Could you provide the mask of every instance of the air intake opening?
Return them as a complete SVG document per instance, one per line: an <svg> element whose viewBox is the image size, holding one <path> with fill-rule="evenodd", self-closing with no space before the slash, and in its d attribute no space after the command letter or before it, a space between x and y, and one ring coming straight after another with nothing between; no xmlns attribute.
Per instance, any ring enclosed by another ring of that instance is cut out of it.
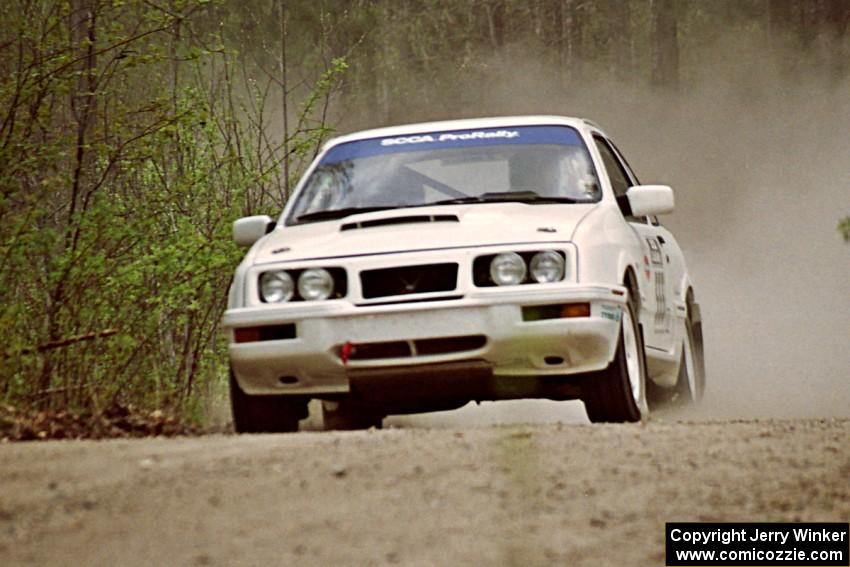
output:
<svg viewBox="0 0 850 567"><path fill-rule="evenodd" d="M389 358L403 358L410 357L412 353L408 342L404 341L390 341L386 342L353 344L349 356L349 360L369 360Z"/></svg>
<svg viewBox="0 0 850 567"><path fill-rule="evenodd" d="M462 336L432 339L426 339L414 341L416 349L418 355L433 355L467 351L480 349L486 345L486 337L482 335L473 335L471 336Z"/></svg>
<svg viewBox="0 0 850 567"><path fill-rule="evenodd" d="M344 224L339 228L342 231L361 229L382 226L404 224L424 223L445 222L459 222L457 215L409 215L407 216L384 218Z"/></svg>
<svg viewBox="0 0 850 567"><path fill-rule="evenodd" d="M487 338L483 335L470 335L403 341L392 341L351 344L347 360L351 361L399 358L407 358L473 351L483 348L487 342ZM344 346L339 346L336 354L342 359Z"/></svg>

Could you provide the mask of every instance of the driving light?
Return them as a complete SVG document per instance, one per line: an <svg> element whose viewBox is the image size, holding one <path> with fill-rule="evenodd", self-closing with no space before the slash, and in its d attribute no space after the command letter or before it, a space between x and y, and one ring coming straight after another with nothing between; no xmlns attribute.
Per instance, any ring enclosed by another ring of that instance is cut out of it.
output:
<svg viewBox="0 0 850 567"><path fill-rule="evenodd" d="M520 284L525 278L527 271L526 264L519 254L512 252L497 254L493 259L490 266L490 276L493 282L500 286Z"/></svg>
<svg viewBox="0 0 850 567"><path fill-rule="evenodd" d="M263 301L270 303L286 302L293 297L295 287L292 277L285 271L273 271L271 272L264 272L260 277L260 290Z"/></svg>
<svg viewBox="0 0 850 567"><path fill-rule="evenodd" d="M333 293L334 287L334 282L332 277L326 269L320 268L304 270L298 280L298 292L302 299L309 301L327 299Z"/></svg>
<svg viewBox="0 0 850 567"><path fill-rule="evenodd" d="M554 251L543 251L534 255L530 263L530 272L533 279L539 283L549 283L559 281L563 279L565 271L565 260L561 255Z"/></svg>

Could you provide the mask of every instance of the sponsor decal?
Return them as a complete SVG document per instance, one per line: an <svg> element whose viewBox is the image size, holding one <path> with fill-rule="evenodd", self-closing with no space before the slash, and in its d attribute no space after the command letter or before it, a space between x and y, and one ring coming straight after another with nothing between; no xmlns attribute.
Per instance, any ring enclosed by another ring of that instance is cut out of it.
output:
<svg viewBox="0 0 850 567"><path fill-rule="evenodd" d="M601 305L600 316L603 318L611 320L617 322L619 322L621 318L621 307L614 305L610 305L605 304Z"/></svg>
<svg viewBox="0 0 850 567"><path fill-rule="evenodd" d="M653 265L658 266L663 265L663 260L661 251L660 246L656 238L646 238L650 251L651 261Z"/></svg>
<svg viewBox="0 0 850 567"><path fill-rule="evenodd" d="M481 140L492 139L511 139L519 137L520 133L515 130L499 130L497 131L477 131L457 133L445 133L420 135L392 138L385 138L381 140L381 146L392 146L408 144L418 144L451 141Z"/></svg>
<svg viewBox="0 0 850 567"><path fill-rule="evenodd" d="M654 271L655 283L656 312L654 318L654 329L656 333L663 334L671 332L672 328L672 320L667 311L668 303L666 296L666 284L663 257L658 239L654 238L645 238L650 251L651 265ZM646 273L647 279L650 279L650 272L647 268Z"/></svg>

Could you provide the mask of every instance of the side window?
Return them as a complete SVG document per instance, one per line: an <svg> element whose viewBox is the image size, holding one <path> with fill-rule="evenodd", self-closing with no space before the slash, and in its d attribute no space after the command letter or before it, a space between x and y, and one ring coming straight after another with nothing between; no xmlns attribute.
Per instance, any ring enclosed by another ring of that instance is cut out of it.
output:
<svg viewBox="0 0 850 567"><path fill-rule="evenodd" d="M603 163L608 174L614 192L617 197L624 196L627 190L631 185L628 175L611 148L605 140L598 136L594 136L594 140L602 158Z"/></svg>
<svg viewBox="0 0 850 567"><path fill-rule="evenodd" d="M614 151L619 159L619 161L624 167L627 173L627 176L634 182L629 185L637 184L641 184L635 173L623 154L615 144L611 141L607 139L607 142Z"/></svg>
<svg viewBox="0 0 850 567"><path fill-rule="evenodd" d="M629 187L633 185L632 180L638 181L636 177L619 153L610 142L599 136L594 136L595 142L599 150L615 194L619 198L625 198L625 194ZM627 221L645 224L648 222L646 217L640 217L628 216Z"/></svg>

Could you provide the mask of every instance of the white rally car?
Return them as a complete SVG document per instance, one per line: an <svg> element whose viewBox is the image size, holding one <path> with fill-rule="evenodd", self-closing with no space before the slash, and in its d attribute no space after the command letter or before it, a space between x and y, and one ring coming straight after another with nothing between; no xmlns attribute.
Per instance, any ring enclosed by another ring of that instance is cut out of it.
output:
<svg viewBox="0 0 850 567"><path fill-rule="evenodd" d="M378 427L385 415L452 409L472 401L526 398L583 399L590 421L636 421L645 418L654 400L694 401L702 395L704 380L700 312L680 247L655 216L673 211L673 191L665 185L641 185L618 150L598 126L583 119L545 116L447 121L370 130L330 140L304 176L277 223L267 216L246 217L233 224L236 243L251 247L236 272L223 322L229 336L231 402L235 427L238 432L296 431L311 398L321 399L327 429Z"/></svg>

